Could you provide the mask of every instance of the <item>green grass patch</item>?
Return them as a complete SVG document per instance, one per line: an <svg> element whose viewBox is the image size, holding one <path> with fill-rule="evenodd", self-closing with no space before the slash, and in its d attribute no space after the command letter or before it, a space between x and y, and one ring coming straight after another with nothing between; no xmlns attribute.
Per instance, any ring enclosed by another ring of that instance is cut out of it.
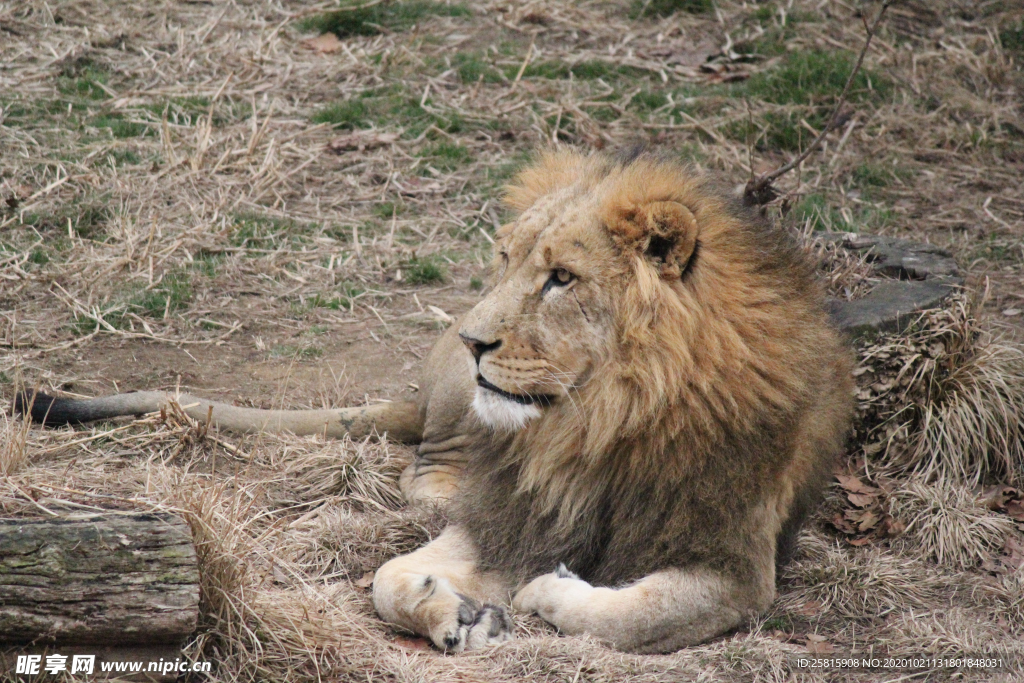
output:
<svg viewBox="0 0 1024 683"><path fill-rule="evenodd" d="M368 107L364 100L369 98L362 97L341 102L329 104L321 108L310 118L314 124L328 123L341 128L353 128L368 124L372 122Z"/></svg>
<svg viewBox="0 0 1024 683"><path fill-rule="evenodd" d="M822 21L817 13L790 9L780 14L777 4L771 2L759 6L750 16L747 24L753 23L763 28L763 33L759 31L755 32L751 26L750 33L755 33L755 37L747 38L738 38L733 48L739 54L748 55L775 56L783 54L787 51L786 44L798 34L797 25L804 23L814 23Z"/></svg>
<svg viewBox="0 0 1024 683"><path fill-rule="evenodd" d="M80 57L66 62L63 66L57 80L57 90L65 95L92 100L102 100L110 97L100 84L106 85L109 79L109 73L105 66L99 64L87 57Z"/></svg>
<svg viewBox="0 0 1024 683"><path fill-rule="evenodd" d="M755 97L776 104L815 105L833 104L841 93L856 62L856 57L851 53L843 51L814 51L790 53L777 67L756 74L747 81L732 88L732 95ZM848 101L855 102L879 101L888 98L893 90L893 84L889 79L878 74L872 74L862 67L855 78L847 97Z"/></svg>
<svg viewBox="0 0 1024 683"><path fill-rule="evenodd" d="M467 147L449 142L440 142L424 147L417 156L428 160L430 164L439 170L446 171L452 171L471 160L471 155Z"/></svg>
<svg viewBox="0 0 1024 683"><path fill-rule="evenodd" d="M542 78L552 80L562 80L572 78L579 80L593 80L602 79L609 82L624 78L643 78L649 74L646 70L601 60L586 60L574 64L558 61L545 61L528 65L523 72L522 78ZM505 76L510 79L514 79L521 66L510 65L505 67Z"/></svg>
<svg viewBox="0 0 1024 683"><path fill-rule="evenodd" d="M374 206L373 211L374 215L385 220L389 220L394 216L399 216L403 214L406 209L404 202L398 201L399 202L386 201L381 202Z"/></svg>
<svg viewBox="0 0 1024 683"><path fill-rule="evenodd" d="M1006 50L1020 53L1024 53L1024 21L1014 26L1008 27L999 32L999 36L1002 47Z"/></svg>
<svg viewBox="0 0 1024 683"><path fill-rule="evenodd" d="M297 308L297 313L301 313L318 308L333 310L351 309L355 298L362 294L365 290L358 286L347 282L340 284L338 294L324 293L318 293L302 301Z"/></svg>
<svg viewBox="0 0 1024 683"><path fill-rule="evenodd" d="M270 356L274 358L290 358L298 360L312 360L317 359L323 356L324 351L321 347L310 345L302 346L290 345L286 344L284 345L275 345L270 351Z"/></svg>
<svg viewBox="0 0 1024 683"><path fill-rule="evenodd" d="M402 267L404 279L407 283L414 285L423 285L443 282L447 276L447 269L440 258L434 256L430 257L417 257L405 262Z"/></svg>
<svg viewBox="0 0 1024 683"><path fill-rule="evenodd" d="M854 184L864 189L887 187L895 182L902 182L908 180L912 175L910 171L892 163L877 163L867 162L854 168L851 174L851 179Z"/></svg>
<svg viewBox="0 0 1024 683"><path fill-rule="evenodd" d="M799 227L810 221L811 229L815 231L840 232L868 232L880 229L892 221L894 216L891 210L866 204L860 204L843 210L832 205L823 194L814 193L806 196L791 212L787 218L794 221Z"/></svg>
<svg viewBox="0 0 1024 683"><path fill-rule="evenodd" d="M93 118L89 121L89 125L98 128L107 128L115 138L121 139L138 137L153 134L149 125L139 122L126 120L122 114L118 113L107 113Z"/></svg>
<svg viewBox="0 0 1024 683"><path fill-rule="evenodd" d="M990 234L969 250L969 260L984 260L997 265L1017 265L1024 260L1024 243L1017 238Z"/></svg>
<svg viewBox="0 0 1024 683"><path fill-rule="evenodd" d="M0 101L0 105L3 109L3 125L11 127L28 128L33 128L52 125L52 119L67 120L76 127L80 124L80 116L88 111L87 101L76 99L38 99L30 101L18 100Z"/></svg>
<svg viewBox="0 0 1024 683"><path fill-rule="evenodd" d="M479 277L474 275L470 277L469 285L470 289L474 291L478 291L482 289L484 285L483 280Z"/></svg>
<svg viewBox="0 0 1024 683"><path fill-rule="evenodd" d="M193 295L190 273L183 272L173 272L166 274L160 284L149 290L140 290L128 299L127 303L128 309L137 314L157 318L162 318L166 312L170 314L186 308L191 300Z"/></svg>
<svg viewBox="0 0 1024 683"><path fill-rule="evenodd" d="M470 52L461 52L454 55L450 60L450 67L455 69L463 83L475 83L481 80L487 83L505 82L509 79L503 72L488 61L478 53Z"/></svg>
<svg viewBox="0 0 1024 683"><path fill-rule="evenodd" d="M814 139L814 134L801 124L804 120L813 129L819 131L823 128L855 65L855 57L849 52L810 51L789 54L777 67L754 75L747 82L729 87L728 91L735 99L752 98L779 105L790 105L792 109L768 112L759 116L752 124L746 120L736 122L723 128L726 135L737 141L755 140L755 147L761 151L778 150L799 151ZM862 68L854 79L847 97L848 101L860 103L885 101L893 91L892 81L882 75L870 73Z"/></svg>
<svg viewBox="0 0 1024 683"><path fill-rule="evenodd" d="M192 96L188 97L173 98L163 102L146 105L144 108L160 119L166 115L169 122L176 125L193 126L198 120L199 116L207 114L210 110L210 99L204 96ZM241 112L249 113L251 106L247 103L237 103L231 107L236 110L229 116L219 116L214 112L213 121L215 125L242 118Z"/></svg>
<svg viewBox="0 0 1024 683"><path fill-rule="evenodd" d="M350 302L349 298L344 297L321 295L319 293L305 300L304 304L305 308L309 309L322 308L332 310L348 309Z"/></svg>
<svg viewBox="0 0 1024 683"><path fill-rule="evenodd" d="M250 249L274 249L284 246L299 246L308 242L308 233L312 230L311 226L301 224L289 219L268 216L256 213L247 212L236 214L229 241L235 246Z"/></svg>
<svg viewBox="0 0 1024 683"><path fill-rule="evenodd" d="M192 278L188 271L179 270L166 273L159 283L149 289L139 286L131 286L115 297L112 304L105 304L101 306L103 320L116 329L132 329L132 324L129 314L156 319L160 319L187 308L193 297ZM94 319L81 315L76 315L71 327L80 334L87 334L96 329L97 323Z"/></svg>
<svg viewBox="0 0 1024 683"><path fill-rule="evenodd" d="M36 247L29 253L29 261L35 265L42 266L48 264L50 261L50 257L44 249L40 247Z"/></svg>
<svg viewBox="0 0 1024 683"><path fill-rule="evenodd" d="M764 632L781 631L790 631L793 627L792 623L789 617L785 615L780 615L767 619L763 624L762 629Z"/></svg>
<svg viewBox="0 0 1024 683"><path fill-rule="evenodd" d="M459 133L467 128L466 122L457 114L433 114L420 106L421 96L410 93L397 86L388 86L375 90L367 91L341 102L330 104L317 111L311 118L312 123L328 123L343 129L402 126L405 130L406 137L416 138L432 125L448 133Z"/></svg>
<svg viewBox="0 0 1024 683"><path fill-rule="evenodd" d="M22 218L23 224L32 226L41 231L47 231L58 232L62 235L67 235L69 222L73 233L83 239L95 240L101 236L105 223L111 219L113 214L107 205L108 198L103 197L93 199L81 202L72 202L60 207L49 213L27 213Z"/></svg>
<svg viewBox="0 0 1024 683"><path fill-rule="evenodd" d="M679 12L694 14L704 14L714 11L714 0L634 0L630 7L629 16L634 19L649 17L667 17Z"/></svg>
<svg viewBox="0 0 1024 683"><path fill-rule="evenodd" d="M116 166L133 165L137 165L143 162L141 158L135 151L128 149L120 148L112 150L107 153L106 158L111 160Z"/></svg>
<svg viewBox="0 0 1024 683"><path fill-rule="evenodd" d="M367 7L354 6L303 19L298 25L300 30L322 33L332 32L340 38L355 36L370 36L386 32L397 32L407 30L417 23L432 16L467 17L472 15L471 10L462 4L445 4L423 0L407 0L402 2L383 2Z"/></svg>
<svg viewBox="0 0 1024 683"><path fill-rule="evenodd" d="M762 152L777 150L800 151L814 138L813 134L801 124L801 119L806 118L810 125L824 125L823 120L826 115L816 113L808 115L804 112L781 111L765 113L752 123L748 120L738 121L724 127L723 132L732 139L743 142L752 142L755 149Z"/></svg>
<svg viewBox="0 0 1024 683"><path fill-rule="evenodd" d="M215 277L218 271L220 265L224 259L223 253L213 253L204 251L200 251L195 255L190 267L194 273L207 277Z"/></svg>
<svg viewBox="0 0 1024 683"><path fill-rule="evenodd" d="M669 98L663 91L657 90L640 90L630 101L628 108L642 112L650 112L669 104Z"/></svg>

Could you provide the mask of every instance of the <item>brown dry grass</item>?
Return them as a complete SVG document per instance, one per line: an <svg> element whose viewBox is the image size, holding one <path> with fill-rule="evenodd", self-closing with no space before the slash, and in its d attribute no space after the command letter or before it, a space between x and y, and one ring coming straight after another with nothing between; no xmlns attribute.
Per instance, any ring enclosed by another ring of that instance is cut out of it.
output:
<svg viewBox="0 0 1024 683"><path fill-rule="evenodd" d="M737 185L791 157L812 135L829 94L770 81L807 55L811 69L860 46L863 30L852 3L800 0L764 3L716 2L713 12L636 20L620 5L594 2L467 2L472 16L425 16L416 27L345 39L332 53L305 47L298 22L335 5L292 0L228 3L0 2L0 374L6 411L15 383L94 394L126 388L177 387L259 405L333 405L400 396L445 320L472 305L494 227L505 217L496 201L500 185L531 149L554 140L598 147L641 141L723 173ZM18 517L118 508L175 510L190 520L203 566L203 623L186 652L218 663L213 680L761 681L891 680L901 673L814 673L795 668L788 655L806 652L816 633L839 652L865 646L905 655L1017 649L1024 631L1024 575L1003 537L1021 538L1020 524L978 506L969 492L978 479L1020 481L1022 360L1009 331L1000 338L990 320L1021 321L1024 244L1024 120L1021 109L1024 10L1009 0L913 2L897 3L869 53L852 118L780 186L787 194L771 207L795 230L874 231L951 247L987 299L969 308L965 300L923 319L915 332L862 347L859 473L888 482L890 512L907 525L905 536L854 548L820 519L803 536L800 555L780 579L780 597L772 611L738 634L666 657L621 656L585 639L558 637L536 619L517 618L517 641L478 655L447 658L385 628L373 615L363 577L388 558L417 546L444 526L442 514L402 508L394 480L410 451L388 444L203 434L179 414L76 432L30 430L19 420L0 417L0 514ZM830 286L838 296L857 297L867 288L862 263L828 252ZM1012 674L970 674L1009 681Z"/></svg>

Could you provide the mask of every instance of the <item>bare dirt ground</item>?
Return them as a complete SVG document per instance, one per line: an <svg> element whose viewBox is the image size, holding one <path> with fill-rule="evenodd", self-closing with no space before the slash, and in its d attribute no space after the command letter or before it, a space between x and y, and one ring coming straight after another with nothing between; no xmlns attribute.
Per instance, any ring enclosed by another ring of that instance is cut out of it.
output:
<svg viewBox="0 0 1024 683"><path fill-rule="evenodd" d="M815 0L719 1L380 3L330 18L337 4L294 1L211 2L66 0L62 2L0 2L0 409L8 410L16 385L91 396L142 388L174 389L264 407L334 406L411 396L422 360L447 323L473 306L484 290L491 235L505 217L500 188L533 149L557 143L611 149L638 142L718 172L737 185L792 158L820 130L864 40L862 16L873 17L879 4ZM829 504L843 506L850 494L884 498L907 536L852 545L823 520L806 536L801 557L782 581L777 608L742 632L671 657L623 657L585 639L557 637L536 619L517 618L519 640L490 654L448 658L375 622L362 578L392 554L409 549L438 529L437 516L401 508L393 478L408 450L390 444L327 444L301 439L240 440L220 434L262 468L207 474L236 456L172 417L168 424L103 425L85 433L28 431L12 419L0 434L0 515L147 505L189 514L204 561L204 621L187 654L218 662L215 679L450 680L897 680L908 672L821 673L795 668L788 655L847 651L863 642L901 655L1006 651L1024 635L1024 546L1020 526L1003 512L979 508L967 484L903 481L888 489L837 486ZM941 245L954 252L976 290L989 292L982 311L989 327L1019 328L1024 315L1024 11L1015 0L908 2L893 5L855 83L844 124L797 171L783 179L771 210L793 227L897 235ZM956 512L956 524L933 531L951 518L921 513L936 506ZM965 678L1012 681L1010 672L970 673ZM918 673L912 680L947 680L960 673ZM267 539L272 523L291 531ZM853 475L870 474L853 459Z"/></svg>

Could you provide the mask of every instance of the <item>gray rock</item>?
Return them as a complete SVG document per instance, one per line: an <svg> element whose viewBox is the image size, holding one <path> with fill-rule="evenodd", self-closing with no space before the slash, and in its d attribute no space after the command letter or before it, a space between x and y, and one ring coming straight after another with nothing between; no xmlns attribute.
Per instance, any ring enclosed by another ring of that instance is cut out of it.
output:
<svg viewBox="0 0 1024 683"><path fill-rule="evenodd" d="M832 233L818 236L827 241L836 242L849 251L865 252L874 272L880 277L889 278L876 285L866 297L852 301L830 298L827 305L833 320L839 328L856 338L879 333L901 332L918 317L919 312L938 306L964 283L959 268L949 252L936 246L889 237L848 233Z"/></svg>

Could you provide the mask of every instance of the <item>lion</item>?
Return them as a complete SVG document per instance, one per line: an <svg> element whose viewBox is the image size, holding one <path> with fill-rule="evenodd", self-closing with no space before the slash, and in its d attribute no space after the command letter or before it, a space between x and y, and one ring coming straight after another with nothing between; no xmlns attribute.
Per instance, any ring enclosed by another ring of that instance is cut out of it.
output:
<svg viewBox="0 0 1024 683"><path fill-rule="evenodd" d="M373 604L384 621L426 637L448 652L475 650L514 637L508 609L537 614L565 634L589 634L614 648L641 653L669 652L722 635L768 607L775 597L775 567L788 556L801 523L815 505L850 429L853 399L850 354L828 320L814 265L789 235L695 169L641 151L617 157L563 150L543 154L515 178L505 199L518 216L496 234L493 289L442 337L427 359L418 402L326 411L255 411L179 396L191 416L243 432L262 429L333 435L381 432L420 443L417 457L401 476L402 491L410 501L448 500L449 526L429 544L380 566L373 580ZM61 423L151 411L168 398L157 391L84 401L35 396L31 415L40 422Z"/></svg>

